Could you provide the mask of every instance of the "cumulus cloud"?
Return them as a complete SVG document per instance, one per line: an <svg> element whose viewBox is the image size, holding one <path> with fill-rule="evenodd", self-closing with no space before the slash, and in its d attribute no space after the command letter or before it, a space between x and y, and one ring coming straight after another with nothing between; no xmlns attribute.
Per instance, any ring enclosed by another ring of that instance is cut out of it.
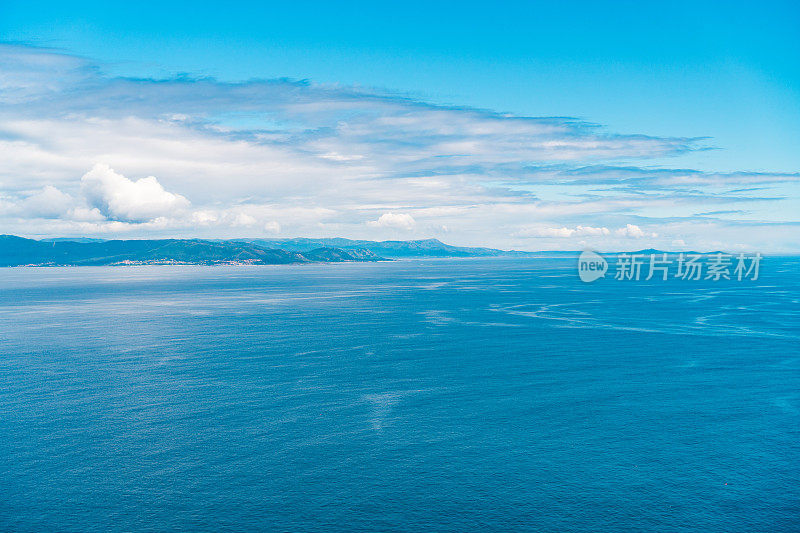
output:
<svg viewBox="0 0 800 533"><path fill-rule="evenodd" d="M54 186L48 185L21 201L19 206L22 213L29 217L54 218L58 218L66 214L74 204L74 199L69 195L64 193Z"/></svg>
<svg viewBox="0 0 800 533"><path fill-rule="evenodd" d="M646 232L642 230L639 226L631 224L627 224L627 225L616 230L615 233L616 235L627 238L633 238L658 237L657 233Z"/></svg>
<svg viewBox="0 0 800 533"><path fill-rule="evenodd" d="M166 191L153 175L133 181L118 173L105 164L97 164L81 178L82 190L89 202L109 219L128 222L146 222L161 217L167 217L189 207L189 201L183 196Z"/></svg>
<svg viewBox="0 0 800 533"><path fill-rule="evenodd" d="M258 221L255 217L245 213L239 213L233 218L232 225L235 226L251 226L255 225Z"/></svg>
<svg viewBox="0 0 800 533"><path fill-rule="evenodd" d="M267 233L278 235L281 231L281 225L276 221L270 221L264 224L264 228Z"/></svg>
<svg viewBox="0 0 800 533"><path fill-rule="evenodd" d="M407 231L413 230L416 225L416 221L411 215L404 213L383 213L378 219L367 223L370 227L399 229Z"/></svg>

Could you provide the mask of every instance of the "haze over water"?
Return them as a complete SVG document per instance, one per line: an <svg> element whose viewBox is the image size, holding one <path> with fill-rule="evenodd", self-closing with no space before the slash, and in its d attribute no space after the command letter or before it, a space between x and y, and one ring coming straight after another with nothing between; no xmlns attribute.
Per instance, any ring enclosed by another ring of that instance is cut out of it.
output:
<svg viewBox="0 0 800 533"><path fill-rule="evenodd" d="M765 258L759 281L579 282L574 260L514 259L440 260L263 267L0 268L0 529L8 531L203 530L351 531L366 530L463 530L800 531L800 295L800 259Z"/></svg>

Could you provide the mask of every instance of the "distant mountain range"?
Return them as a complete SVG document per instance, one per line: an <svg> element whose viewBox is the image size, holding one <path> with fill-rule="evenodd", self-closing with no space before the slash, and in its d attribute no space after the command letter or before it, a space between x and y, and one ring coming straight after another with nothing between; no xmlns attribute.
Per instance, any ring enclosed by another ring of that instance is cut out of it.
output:
<svg viewBox="0 0 800 533"><path fill-rule="evenodd" d="M338 238L246 239L224 240L182 239L136 240L106 240L90 238L59 238L36 240L9 235L0 235L0 266L113 265L152 264L285 264L319 262L365 262L398 259L421 258L507 257L577 257L580 251L551 251L533 252L511 251L480 247L459 247L446 244L436 239L401 241L373 241ZM637 254L664 253L658 250L639 250Z"/></svg>
<svg viewBox="0 0 800 533"><path fill-rule="evenodd" d="M353 261L362 262L409 258L484 257L512 256L517 257L549 255L562 256L575 254L575 252L521 252L484 248L450 246L435 239L404 241L372 241L338 238L312 239L308 238L212 240L190 239L131 240L107 240L88 238L59 238L36 240L9 235L0 235L0 266L112 265L155 264L283 264L315 262L338 262Z"/></svg>
<svg viewBox="0 0 800 533"><path fill-rule="evenodd" d="M246 239L223 240L181 239L141 240L106 240L91 238L56 238L36 240L9 235L0 235L0 266L9 266L171 264L284 264L314 262L374 261L410 258L487 257L570 256L577 252L529 252L507 251L489 248L451 246L435 239L403 241L373 241L338 238Z"/></svg>
<svg viewBox="0 0 800 533"><path fill-rule="evenodd" d="M343 249L324 246L300 252L266 247L253 243L237 241L182 240L176 239L154 240L64 240L60 239L44 240L35 240L2 234L0 238L0 266L112 265L153 264L284 264L318 262L377 261L384 259L369 251L362 249Z"/></svg>
<svg viewBox="0 0 800 533"><path fill-rule="evenodd" d="M330 247L345 250L367 250L377 255L391 259L412 258L483 257L515 256L521 257L542 255L542 252L530 252L506 251L497 249L478 247L461 247L449 245L435 239L400 241L380 241L354 240L342 238L323 238L319 239L305 238L292 238L290 239L241 239L233 242L245 242L259 245L263 247L302 252L322 247ZM557 254L573 254L576 252L553 252Z"/></svg>

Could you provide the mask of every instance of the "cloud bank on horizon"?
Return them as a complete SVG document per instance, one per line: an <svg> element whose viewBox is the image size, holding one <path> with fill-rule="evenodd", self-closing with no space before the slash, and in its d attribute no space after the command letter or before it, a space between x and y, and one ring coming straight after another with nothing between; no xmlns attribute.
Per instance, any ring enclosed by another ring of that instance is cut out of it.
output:
<svg viewBox="0 0 800 533"><path fill-rule="evenodd" d="M89 60L58 51L0 43L0 224L3 232L27 236L188 237L338 236L375 239L438 238L459 245L481 245L528 250L593 248L603 250L650 247L798 252L798 173L740 172L717 173L653 165L654 161L710 148L708 139L664 137L608 132L598 125L563 117L525 117L474 108L436 105L391 92L280 79L225 83L206 78L138 79L107 76Z"/></svg>

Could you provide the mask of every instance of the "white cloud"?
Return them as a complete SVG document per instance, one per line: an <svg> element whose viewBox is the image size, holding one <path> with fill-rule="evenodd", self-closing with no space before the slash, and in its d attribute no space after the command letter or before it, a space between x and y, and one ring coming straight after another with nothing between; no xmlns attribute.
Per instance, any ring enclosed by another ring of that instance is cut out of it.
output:
<svg viewBox="0 0 800 533"><path fill-rule="evenodd" d="M456 244L528 249L542 246L571 247L580 239L626 248L633 237L653 246L681 238L694 248L719 241L758 245L763 242L796 247L797 191L787 187L798 180L798 174L694 171L636 166L630 161L680 154L700 147L698 140L613 133L575 119L518 116L455 106L437 106L421 100L376 91L287 80L224 83L208 79L154 80L108 77L87 60L33 47L0 45L0 223L6 232L34 235L102 235L242 237L274 234L382 238L389 229L445 238ZM701 225L694 214L724 211L726 220ZM777 185L785 188L760 193L756 189ZM98 161L109 167L94 169L80 179ZM779 229L763 223L783 223Z"/></svg>
<svg viewBox="0 0 800 533"><path fill-rule="evenodd" d="M74 203L74 199L53 186L47 185L40 190L21 201L19 206L23 214L30 217L53 218L58 218L67 213Z"/></svg>
<svg viewBox="0 0 800 533"><path fill-rule="evenodd" d="M232 225L235 226L254 226L258 222L256 218L252 216L245 213L239 213L233 218Z"/></svg>
<svg viewBox="0 0 800 533"><path fill-rule="evenodd" d="M573 228L563 227L531 227L525 228L515 233L516 236L525 237L544 237L565 238L591 236L602 236L610 234L610 229L603 227L579 226Z"/></svg>
<svg viewBox="0 0 800 533"><path fill-rule="evenodd" d="M411 215L404 213L385 213L376 220L367 222L367 224L372 227L387 228L399 229L408 231L413 230L416 225L416 221Z"/></svg>
<svg viewBox="0 0 800 533"><path fill-rule="evenodd" d="M70 209L67 213L66 219L81 222L99 222L106 221L105 216L96 208L90 208L78 206Z"/></svg>
<svg viewBox="0 0 800 533"><path fill-rule="evenodd" d="M634 239L649 237L653 238L658 237L658 233L651 233L643 231L639 226L631 224L627 224L627 225L616 230L615 233L616 235L627 238L636 238Z"/></svg>
<svg viewBox="0 0 800 533"><path fill-rule="evenodd" d="M174 215L178 212L189 207L189 201L183 196L166 191L153 175L133 181L118 173L105 164L97 164L81 178L81 188L90 204L101 212L109 219L128 222L144 222Z"/></svg>
<svg viewBox="0 0 800 533"><path fill-rule="evenodd" d="M513 234L517 237L526 237L568 239L586 237L619 237L627 239L657 238L659 234L645 231L637 225L631 224L626 224L626 226L618 228L612 232L609 228L578 225L574 227L554 227L538 225L528 226L522 228Z"/></svg>
<svg viewBox="0 0 800 533"><path fill-rule="evenodd" d="M192 213L191 219L191 223L195 225L202 226L207 226L214 223L218 221L218 217L217 214L211 211L199 210Z"/></svg>

